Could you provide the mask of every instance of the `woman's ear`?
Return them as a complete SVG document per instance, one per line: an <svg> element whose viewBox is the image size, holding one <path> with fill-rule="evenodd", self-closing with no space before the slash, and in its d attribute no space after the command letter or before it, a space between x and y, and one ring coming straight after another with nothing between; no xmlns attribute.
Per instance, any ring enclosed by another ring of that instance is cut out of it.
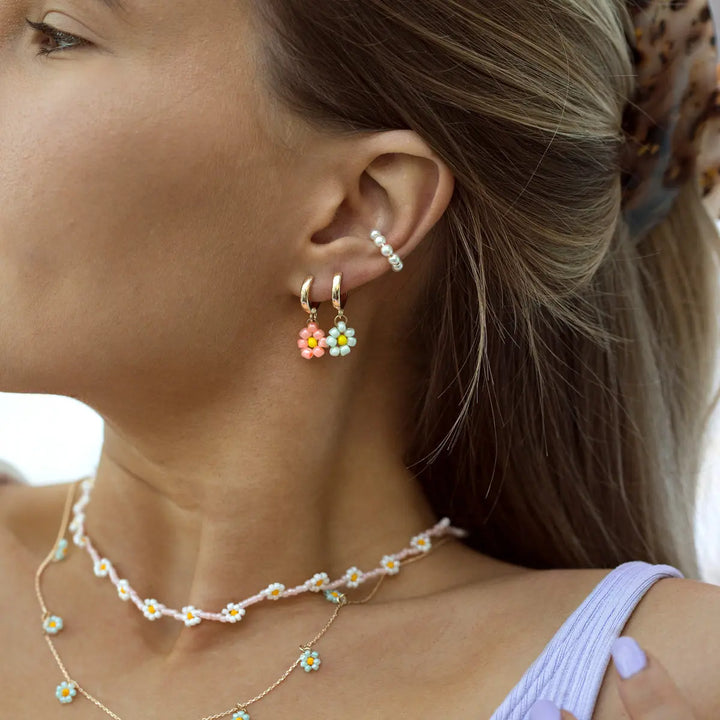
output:
<svg viewBox="0 0 720 720"><path fill-rule="evenodd" d="M445 212L454 191L454 178L449 168L418 134L410 130L392 130L342 139L344 147L330 167L331 183L338 192L322 196L327 202L317 215L328 219L301 245L298 264L290 280L292 292L297 295L306 275L314 275L310 300L314 303L330 299L333 274L343 272L342 293L362 286L392 269L391 265L372 240L370 234L375 229L380 231L406 268L413 268L410 254Z"/></svg>

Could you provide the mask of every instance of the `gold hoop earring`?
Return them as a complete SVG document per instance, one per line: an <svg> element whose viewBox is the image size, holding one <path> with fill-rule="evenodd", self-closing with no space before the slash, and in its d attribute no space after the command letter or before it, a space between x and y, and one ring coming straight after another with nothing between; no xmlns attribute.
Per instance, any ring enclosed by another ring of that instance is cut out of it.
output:
<svg viewBox="0 0 720 720"><path fill-rule="evenodd" d="M311 275L306 277L301 289L300 297L300 301L303 308L309 315L305 327L299 331L299 337L296 344L301 351L301 356L306 359L310 359L314 357L319 357L325 354L325 350L328 346L324 331L320 329L317 323L317 310L319 303L311 304L309 299L311 287L314 277Z"/></svg>
<svg viewBox="0 0 720 720"><path fill-rule="evenodd" d="M332 297L332 303L338 312L334 320L334 327L329 330L326 340L330 355L336 357L348 355L356 344L355 330L347 325L347 318L344 313L342 304L341 291L342 272L338 272L333 276Z"/></svg>

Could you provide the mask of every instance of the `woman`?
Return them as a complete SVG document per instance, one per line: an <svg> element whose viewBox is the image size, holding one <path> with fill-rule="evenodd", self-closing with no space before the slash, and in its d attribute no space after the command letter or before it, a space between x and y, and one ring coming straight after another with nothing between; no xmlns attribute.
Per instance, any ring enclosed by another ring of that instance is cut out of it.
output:
<svg viewBox="0 0 720 720"><path fill-rule="evenodd" d="M240 718L527 718L537 700L552 701L581 720L625 717L620 678L608 663L615 638L629 635L664 667L698 719L716 716L720 590L698 578L690 521L717 343L715 186L697 187L696 165L684 166L642 118L674 95L649 91L641 40L650 36L659 58L666 38L702 32L680 55L714 51L710 16L697 2L637 15L617 0L527 2L292 0L62 0L49 6L17 0L2 5L2 360L2 391L64 394L91 405L106 419L104 446L94 479L39 488L2 487L2 584L3 717L51 717L96 718L223 717ZM692 102L711 98L706 76L695 77L677 132L701 117ZM381 566L379 576L353 588L350 574ZM427 531L445 516L462 534ZM655 182L657 169L670 162L670 185ZM344 577L335 597L324 585Z"/></svg>

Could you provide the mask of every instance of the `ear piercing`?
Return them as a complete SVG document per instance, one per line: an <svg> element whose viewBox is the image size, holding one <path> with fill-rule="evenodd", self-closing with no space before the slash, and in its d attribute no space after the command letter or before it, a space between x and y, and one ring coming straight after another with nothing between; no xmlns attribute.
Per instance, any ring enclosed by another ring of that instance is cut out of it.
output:
<svg viewBox="0 0 720 720"><path fill-rule="evenodd" d="M317 310L319 303L311 304L309 299L313 276L307 276L301 288L300 303L309 316L305 327L300 330L297 345L304 359L324 356L326 348L331 356L338 357L348 355L357 342L354 328L348 326L342 303L341 290L342 272L336 272L333 278L332 293L332 302L337 312L334 322L334 327L329 330L327 337L317 322ZM388 260L394 272L400 271L404 265L380 231L376 229L370 233L370 238ZM347 292L344 297L347 301Z"/></svg>

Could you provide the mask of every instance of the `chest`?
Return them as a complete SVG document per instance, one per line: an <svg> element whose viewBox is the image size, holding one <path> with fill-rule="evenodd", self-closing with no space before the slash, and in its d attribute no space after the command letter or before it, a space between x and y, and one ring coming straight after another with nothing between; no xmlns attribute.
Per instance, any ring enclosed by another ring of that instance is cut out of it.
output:
<svg viewBox="0 0 720 720"><path fill-rule="evenodd" d="M306 672L299 666L261 699L247 708L252 720L300 717L358 720L441 716L450 720L488 720L543 645L542 636L533 641L522 634L522 627L511 637L497 629L513 623L498 607L491 611L480 607L477 614L444 613L441 602L434 613L423 610L414 620L405 616L378 627L358 623L341 614L334 627L315 645L323 662L317 671ZM241 638L231 647L199 653L197 663L177 665L142 656L124 622L113 621L115 605L109 604L104 615L76 617L72 607L83 606L83 597L59 608L58 614L68 613L67 627L52 639L61 659L80 686L124 720L172 717L196 720L224 712L237 703L259 695L275 683L299 656L298 642L311 638L317 628L312 627L302 635L270 631L244 643ZM57 717L71 707L73 720L97 720L108 715L79 692L70 704L61 704L55 696L56 687L64 678L40 628L40 612L33 585L34 571L15 573L0 592L0 604L7 610L0 625L0 647L12 651L0 654L0 669L6 690L0 695L0 717Z"/></svg>

